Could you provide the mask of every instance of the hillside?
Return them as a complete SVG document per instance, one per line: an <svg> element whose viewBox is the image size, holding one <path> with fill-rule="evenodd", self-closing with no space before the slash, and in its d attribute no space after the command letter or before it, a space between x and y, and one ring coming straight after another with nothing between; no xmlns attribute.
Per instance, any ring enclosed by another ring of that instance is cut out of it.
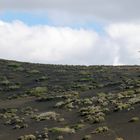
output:
<svg viewBox="0 0 140 140"><path fill-rule="evenodd" d="M140 72L140 66L79 66L59 65L35 64L4 60L0 60L0 140L63 140L105 140L140 140Z"/></svg>

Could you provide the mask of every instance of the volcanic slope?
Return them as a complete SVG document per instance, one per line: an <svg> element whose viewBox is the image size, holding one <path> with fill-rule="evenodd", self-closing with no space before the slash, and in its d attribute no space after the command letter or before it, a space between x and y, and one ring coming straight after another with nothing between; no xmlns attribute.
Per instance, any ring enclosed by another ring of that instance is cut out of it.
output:
<svg viewBox="0 0 140 140"><path fill-rule="evenodd" d="M18 62L16 61L0 60L0 140L63 140L117 140L140 140L140 66L79 66L59 65L37 64Z"/></svg>

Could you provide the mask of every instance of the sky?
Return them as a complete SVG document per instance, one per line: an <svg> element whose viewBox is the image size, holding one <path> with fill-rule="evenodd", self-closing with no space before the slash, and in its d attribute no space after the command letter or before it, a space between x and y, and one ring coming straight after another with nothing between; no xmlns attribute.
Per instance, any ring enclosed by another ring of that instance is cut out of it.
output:
<svg viewBox="0 0 140 140"><path fill-rule="evenodd" d="M14 60L38 63L53 64L87 65L140 65L140 13L140 0L131 1L133 0L30 0L26 0L22 1L18 0L0 0L0 58Z"/></svg>

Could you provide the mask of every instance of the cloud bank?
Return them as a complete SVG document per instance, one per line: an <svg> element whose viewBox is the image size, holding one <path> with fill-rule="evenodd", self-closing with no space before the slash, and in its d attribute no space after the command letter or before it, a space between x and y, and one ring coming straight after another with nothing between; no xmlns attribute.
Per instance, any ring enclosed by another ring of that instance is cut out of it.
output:
<svg viewBox="0 0 140 140"><path fill-rule="evenodd" d="M116 24L111 24L103 28L105 31L104 35L100 35L98 32L91 30L79 29L75 29L67 27L56 27L44 25L29 26L24 23L20 21L14 21L10 23L0 21L0 56L1 58L32 62L48 63L59 64L84 64L88 65L103 64L115 65L122 64L140 64L140 62L138 50L140 50L140 42L139 38L140 34L140 24L128 24L124 23Z"/></svg>
<svg viewBox="0 0 140 140"><path fill-rule="evenodd" d="M63 19L62 16L66 16L64 17L65 21L67 18L65 17L69 17L72 21L77 19L85 21L86 20L96 20L115 21L134 21L140 20L140 7L139 9L140 1L138 0L133 1L131 0L83 0L68 0L70 1L62 0L21 0L0 0L0 11L11 10L15 10L20 11L20 10L33 12L31 11L46 11L50 16L50 17L55 19L58 15L59 17L59 18Z"/></svg>

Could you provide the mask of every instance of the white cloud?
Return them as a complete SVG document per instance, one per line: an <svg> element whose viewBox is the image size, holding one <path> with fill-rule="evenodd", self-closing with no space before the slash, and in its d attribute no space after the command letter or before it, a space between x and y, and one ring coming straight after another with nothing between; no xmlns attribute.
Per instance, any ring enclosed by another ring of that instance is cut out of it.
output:
<svg viewBox="0 0 140 140"><path fill-rule="evenodd" d="M117 24L113 24L109 26L106 29L107 34L108 32L109 37L113 42L114 43L118 46L118 56L117 61L121 62L119 63L130 64L140 64L140 53L137 52L140 50L140 38L139 40L140 34L140 24L124 23L119 23Z"/></svg>
<svg viewBox="0 0 140 140"><path fill-rule="evenodd" d="M76 61L81 61L81 59L84 55L88 55L88 52L92 49L92 45L94 46L98 40L98 34L94 32L81 29L79 30L73 29L66 27L61 27L39 26L34 26L30 27L21 22L17 21L16 21L12 23L6 23L1 21L0 24L0 56L6 58L23 60L28 61L33 61L55 63L60 63L65 61L69 63Z"/></svg>
<svg viewBox="0 0 140 140"><path fill-rule="evenodd" d="M78 29L74 29L67 27L56 27L44 25L36 26L29 26L19 21L14 21L11 23L7 23L0 20L0 56L1 58L18 60L23 61L35 62L59 64L107 64L139 64L140 60L139 61L139 56L137 51L140 49L140 42L139 38L140 34L140 25L132 24L112 24L105 28L105 32L104 36L103 36L92 30Z"/></svg>

